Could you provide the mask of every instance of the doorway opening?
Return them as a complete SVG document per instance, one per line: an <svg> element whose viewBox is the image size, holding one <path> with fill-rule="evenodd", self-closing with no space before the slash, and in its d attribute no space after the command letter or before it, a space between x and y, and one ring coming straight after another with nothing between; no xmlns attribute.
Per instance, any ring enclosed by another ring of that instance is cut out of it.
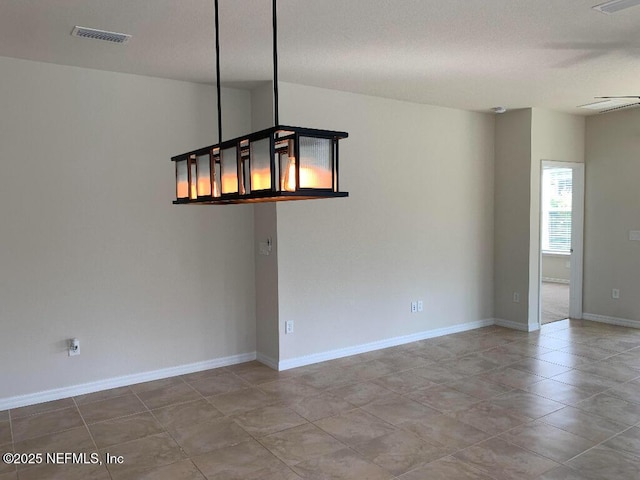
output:
<svg viewBox="0 0 640 480"><path fill-rule="evenodd" d="M540 237L540 316L539 323L542 325L569 318L582 318L582 242L584 165L577 163L542 161L541 181Z"/></svg>

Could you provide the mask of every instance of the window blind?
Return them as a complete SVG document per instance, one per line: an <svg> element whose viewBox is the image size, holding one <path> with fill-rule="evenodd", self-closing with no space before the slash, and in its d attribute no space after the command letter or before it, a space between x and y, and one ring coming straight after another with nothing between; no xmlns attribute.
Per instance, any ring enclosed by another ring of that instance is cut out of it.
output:
<svg viewBox="0 0 640 480"><path fill-rule="evenodd" d="M572 172L571 168L563 168L553 167L543 169L542 196L542 250L555 253L570 253L571 249Z"/></svg>

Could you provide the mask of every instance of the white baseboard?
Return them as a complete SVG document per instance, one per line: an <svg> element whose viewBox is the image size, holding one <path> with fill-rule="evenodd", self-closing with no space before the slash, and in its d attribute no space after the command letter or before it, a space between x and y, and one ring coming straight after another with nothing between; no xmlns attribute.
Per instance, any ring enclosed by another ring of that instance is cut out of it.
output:
<svg viewBox="0 0 640 480"><path fill-rule="evenodd" d="M256 352L241 354L156 370L110 378L102 380L23 395L4 398L0 398L0 411L79 395L150 381L212 369L251 361L256 359Z"/></svg>
<svg viewBox="0 0 640 480"><path fill-rule="evenodd" d="M640 321L636 320L613 317L593 314L587 313L583 313L582 318L585 320L593 321L608 324L627 327L636 328L640 328Z"/></svg>
<svg viewBox="0 0 640 480"><path fill-rule="evenodd" d="M507 320L491 318L387 339L279 361L260 353L252 352L156 370L110 378L102 380L12 397L0 398L0 411L91 393L114 388L217 368L257 360L275 370L285 370L381 349L493 325L524 331L531 331L530 326ZM584 319L625 326L640 328L640 321L622 319L589 314L583 314Z"/></svg>
<svg viewBox="0 0 640 480"><path fill-rule="evenodd" d="M531 324L525 324L509 320L502 319L496 318L493 323L498 326L526 332L531 332L539 329L538 325L534 324L530 325Z"/></svg>
<svg viewBox="0 0 640 480"><path fill-rule="evenodd" d="M565 284L570 284L570 280L566 279L555 278L549 277L543 277L541 278L542 282L556 283Z"/></svg>
<svg viewBox="0 0 640 480"><path fill-rule="evenodd" d="M282 360L277 363L277 370L281 371L326 361L372 351L409 343L422 340L465 331L492 325L494 324L494 319L481 320L417 333L403 336L395 337L374 342L308 355Z"/></svg>
<svg viewBox="0 0 640 480"><path fill-rule="evenodd" d="M256 360L271 368L275 370L278 370L278 362L277 360L270 357L259 352L257 352L256 356Z"/></svg>

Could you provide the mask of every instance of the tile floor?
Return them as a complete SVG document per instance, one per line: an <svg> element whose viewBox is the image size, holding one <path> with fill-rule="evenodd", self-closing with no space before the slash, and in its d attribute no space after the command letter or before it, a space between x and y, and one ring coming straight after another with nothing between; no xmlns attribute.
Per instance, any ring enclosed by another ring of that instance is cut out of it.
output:
<svg viewBox="0 0 640 480"><path fill-rule="evenodd" d="M0 480L94 479L247 480L343 479L370 480L542 479L549 480L640 479L640 330L569 320L544 325L542 331L528 334L497 327L488 327L278 373L254 362L0 412L0 450L19 452L66 452L122 455L123 464L10 466L0 462Z"/></svg>

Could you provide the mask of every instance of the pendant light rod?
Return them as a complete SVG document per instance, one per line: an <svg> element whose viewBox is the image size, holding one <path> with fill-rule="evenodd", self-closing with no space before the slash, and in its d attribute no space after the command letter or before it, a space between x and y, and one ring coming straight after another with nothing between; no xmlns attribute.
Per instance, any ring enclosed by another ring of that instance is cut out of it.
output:
<svg viewBox="0 0 640 480"><path fill-rule="evenodd" d="M274 78L274 116L275 126L279 126L279 112L278 89L278 65L277 42L277 0L273 0L272 3L273 32L273 56Z"/></svg>
<svg viewBox="0 0 640 480"><path fill-rule="evenodd" d="M213 0L214 9L218 143L184 153L170 158L175 163L176 197L174 204L252 204L258 202L268 202L348 197L348 192L339 192L339 174L338 141L348 137L347 132L280 125L279 121L277 23L277 0L272 0L273 54L273 114L275 125L263 130L225 141L222 130L219 0Z"/></svg>
<svg viewBox="0 0 640 480"><path fill-rule="evenodd" d="M215 26L215 39L216 61L216 76L217 98L217 112L218 134L218 143L222 143L223 140L222 135L222 121L221 98L220 75L220 58L219 35L219 23L218 0L214 0Z"/></svg>

